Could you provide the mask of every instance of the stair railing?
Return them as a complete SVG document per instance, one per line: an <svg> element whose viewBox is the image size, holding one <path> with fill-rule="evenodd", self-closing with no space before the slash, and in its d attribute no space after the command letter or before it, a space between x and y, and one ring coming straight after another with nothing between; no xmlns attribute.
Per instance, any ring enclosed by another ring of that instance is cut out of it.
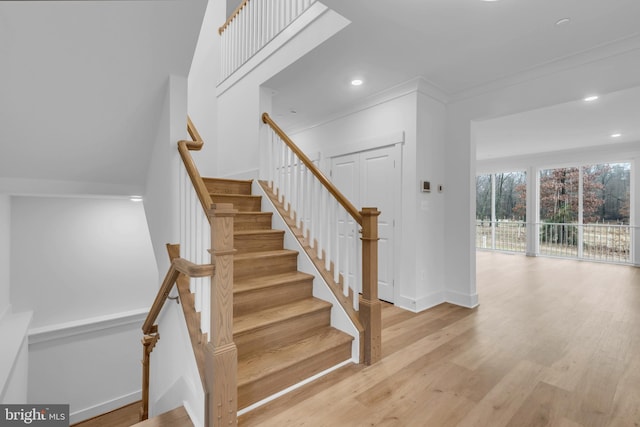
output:
<svg viewBox="0 0 640 427"><path fill-rule="evenodd" d="M173 253L171 266L142 330L145 334L143 368L147 375L142 384L147 386L146 394L148 407L148 355L158 339L157 327L154 323L173 285L181 273L190 278L189 288L194 295L194 308L201 314L200 334L208 336L206 344L197 350L192 338L197 361L199 353L203 354L204 366L199 366L204 383L206 412L205 417L206 426L237 425L237 349L233 339L233 246L233 225L236 212L231 204L214 204L189 151L202 149L203 142L192 121L188 119L187 129L193 141L182 140L178 142L178 150L181 158L180 167L180 236L181 244L176 246L184 248L183 259Z"/></svg>
<svg viewBox="0 0 640 427"><path fill-rule="evenodd" d="M205 184L200 175L190 152L200 150L204 144L192 121L188 117L187 129L193 141L182 140L178 142L178 150L182 160L179 167L180 246L183 250L183 257L193 263L200 264L207 262L210 258L209 250L211 246L211 229L207 213L213 203ZM206 334L210 333L209 327L210 323L210 309L209 305L211 284L210 277L192 278L190 282L190 290L194 294L196 310L201 313L200 330Z"/></svg>
<svg viewBox="0 0 640 427"><path fill-rule="evenodd" d="M212 264L202 265L196 265L182 258L174 258L164 279L142 327L144 336L142 341L143 347L142 407L140 413L140 421L148 419L149 406L150 364L150 355L160 337L158 327L155 323L170 293L180 274L184 274L188 277L211 277L214 272L214 268Z"/></svg>
<svg viewBox="0 0 640 427"><path fill-rule="evenodd" d="M313 251L316 257L321 260L342 294L350 299L364 330L363 362L371 365L381 359L381 305L378 299L378 217L381 213L375 208L364 208L358 210L265 112L261 118L269 128L269 132L265 171L268 185L295 225L301 232L302 238ZM360 227L360 242L356 237L356 227Z"/></svg>
<svg viewBox="0 0 640 427"><path fill-rule="evenodd" d="M221 37L221 80L225 79L238 69L281 32L285 28L313 4L317 0L244 0L236 9L218 31Z"/></svg>

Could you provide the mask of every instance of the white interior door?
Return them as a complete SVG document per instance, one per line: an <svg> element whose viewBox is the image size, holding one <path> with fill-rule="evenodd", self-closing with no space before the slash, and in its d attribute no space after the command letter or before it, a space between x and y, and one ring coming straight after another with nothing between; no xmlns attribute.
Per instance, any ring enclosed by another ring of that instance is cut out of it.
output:
<svg viewBox="0 0 640 427"><path fill-rule="evenodd" d="M359 163L359 155L353 154L332 159L332 181L344 196L353 204L358 208L360 207L359 182L360 182ZM338 218L338 243L340 246L340 251L358 247L356 240L358 235L355 221L350 215L346 215L346 218ZM354 256L349 258L348 266L341 266L340 272L344 277L348 277L349 283L353 283L356 279L356 271L358 265L361 261L359 257Z"/></svg>
<svg viewBox="0 0 640 427"><path fill-rule="evenodd" d="M378 232L379 236L378 249L378 288L379 298L390 302L394 302L394 278L395 254L394 229L396 210L395 195L400 191L400 171L396 146L390 146L332 158L332 181L358 208L365 207L376 207L382 212L378 219ZM352 228L355 236L355 224L348 224Z"/></svg>
<svg viewBox="0 0 640 427"><path fill-rule="evenodd" d="M381 213L378 219L378 291L380 299L390 302L394 302L394 233L395 211L394 194L400 191L400 185L396 186L396 170L395 147L391 146L360 153L360 202L362 207L377 207Z"/></svg>

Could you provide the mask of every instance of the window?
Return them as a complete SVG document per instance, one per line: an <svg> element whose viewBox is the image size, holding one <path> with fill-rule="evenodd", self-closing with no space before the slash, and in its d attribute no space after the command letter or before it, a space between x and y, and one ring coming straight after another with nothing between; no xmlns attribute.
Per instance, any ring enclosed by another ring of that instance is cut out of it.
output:
<svg viewBox="0 0 640 427"><path fill-rule="evenodd" d="M508 251L524 252L526 247L526 172L516 171L518 172L504 172L491 175L480 175L476 177L476 247Z"/></svg>

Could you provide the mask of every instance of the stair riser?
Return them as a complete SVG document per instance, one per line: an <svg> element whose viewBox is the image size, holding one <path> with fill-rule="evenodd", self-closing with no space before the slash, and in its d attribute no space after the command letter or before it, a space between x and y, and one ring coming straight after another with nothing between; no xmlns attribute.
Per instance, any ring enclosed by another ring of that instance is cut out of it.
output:
<svg viewBox="0 0 640 427"><path fill-rule="evenodd" d="M351 343L348 343L332 348L320 354L303 361L281 372L275 372L256 381L238 386L238 408L242 409L267 397L299 382L304 379L330 368L346 360L350 359L351 355Z"/></svg>
<svg viewBox="0 0 640 427"><path fill-rule="evenodd" d="M251 235L235 236L234 241L234 249L236 249L237 253L242 253L266 251L283 249L283 245L284 233L275 234L271 233L264 235Z"/></svg>
<svg viewBox="0 0 640 427"><path fill-rule="evenodd" d="M234 216L234 231L259 230L268 230L272 228L272 215L254 214L242 214Z"/></svg>
<svg viewBox="0 0 640 427"><path fill-rule="evenodd" d="M261 196L254 196L246 197L231 195L215 194L211 194L212 201L215 203L229 203L233 204L234 209L243 212L259 212L261 209Z"/></svg>
<svg viewBox="0 0 640 427"><path fill-rule="evenodd" d="M237 181L220 179L208 178L204 178L205 185L209 192L210 193L232 194L236 194L251 195L251 189L252 185L251 181Z"/></svg>
<svg viewBox="0 0 640 427"><path fill-rule="evenodd" d="M234 341L238 350L238 358L257 350L265 351L274 346L285 345L308 336L316 329L330 324L330 308L291 318L285 321L264 327L259 330L253 330L240 334L234 334Z"/></svg>
<svg viewBox="0 0 640 427"><path fill-rule="evenodd" d="M312 296L312 280L296 282L250 291L234 294L234 316L238 316L293 302Z"/></svg>
<svg viewBox="0 0 640 427"><path fill-rule="evenodd" d="M234 279L237 280L248 278L259 277L276 274L291 272L297 270L297 253L293 253L271 257L254 259L250 258L241 260L234 260Z"/></svg>

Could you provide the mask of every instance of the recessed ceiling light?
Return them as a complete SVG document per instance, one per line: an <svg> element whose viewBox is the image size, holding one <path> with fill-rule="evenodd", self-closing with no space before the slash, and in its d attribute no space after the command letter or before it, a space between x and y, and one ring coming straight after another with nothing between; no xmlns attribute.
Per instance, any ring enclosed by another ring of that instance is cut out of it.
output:
<svg viewBox="0 0 640 427"><path fill-rule="evenodd" d="M557 21L555 25L559 26L569 24L570 22L570 18L562 18Z"/></svg>
<svg viewBox="0 0 640 427"><path fill-rule="evenodd" d="M614 133L609 136L612 138L617 138L621 137L621 133Z"/></svg>
<svg viewBox="0 0 640 427"><path fill-rule="evenodd" d="M363 80L359 79L355 79L351 81L351 85L355 86L359 86L363 84Z"/></svg>
<svg viewBox="0 0 640 427"><path fill-rule="evenodd" d="M592 102L598 99L599 97L596 95L590 95L592 96L585 97L584 100L586 102Z"/></svg>
<svg viewBox="0 0 640 427"><path fill-rule="evenodd" d="M143 197L138 195L132 195L131 197L130 195L130 200L135 202L139 202L143 200Z"/></svg>

